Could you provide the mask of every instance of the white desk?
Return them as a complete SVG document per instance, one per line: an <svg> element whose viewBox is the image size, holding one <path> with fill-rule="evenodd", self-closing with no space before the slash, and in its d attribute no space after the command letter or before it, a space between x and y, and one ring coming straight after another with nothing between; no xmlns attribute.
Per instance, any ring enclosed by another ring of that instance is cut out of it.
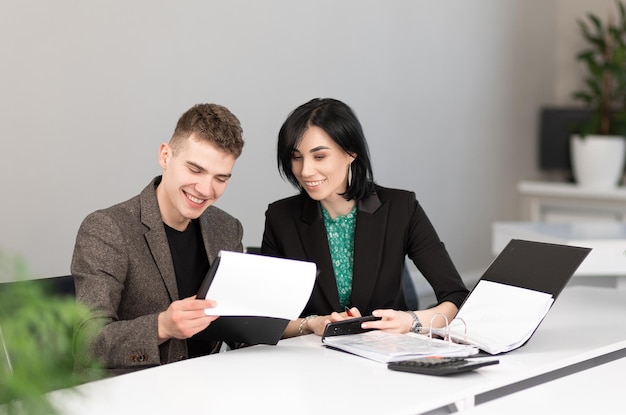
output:
<svg viewBox="0 0 626 415"><path fill-rule="evenodd" d="M492 228L492 253L497 256L511 239L520 239L585 247L589 247L593 249L575 273L574 277L616 277L618 288L626 287L626 223L573 222L569 223L520 222L495 222Z"/></svg>
<svg viewBox="0 0 626 415"><path fill-rule="evenodd" d="M623 378L626 371L626 356L622 358L606 363L536 386L478 405L463 412L463 415L494 415L561 414L626 413L626 403L624 399L624 385Z"/></svg>
<svg viewBox="0 0 626 415"><path fill-rule="evenodd" d="M573 365L581 365L614 353L626 353L626 319L615 317L626 315L626 291L593 287L569 287L564 290L538 330L524 347L500 356L500 364L452 377L436 377L389 371L385 365L322 347L318 336L310 335L282 341L276 346L258 346L194 359L87 384L70 391L57 391L50 395L63 415L84 415L140 413L160 414L204 412L213 415L227 413L319 414L420 414L457 403L460 408L472 406L475 398L479 402L537 384L539 378L556 378Z"/></svg>

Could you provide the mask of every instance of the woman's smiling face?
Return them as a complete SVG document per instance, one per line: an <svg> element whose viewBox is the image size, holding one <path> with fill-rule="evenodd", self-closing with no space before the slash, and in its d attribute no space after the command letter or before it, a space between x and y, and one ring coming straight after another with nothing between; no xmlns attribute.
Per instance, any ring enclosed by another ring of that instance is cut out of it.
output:
<svg viewBox="0 0 626 415"><path fill-rule="evenodd" d="M322 129L316 126L310 126L304 133L301 140L292 154L291 168L293 173L302 187L312 199L319 201L326 200L330 201L343 197L338 195L346 191L348 170L354 157L346 152Z"/></svg>

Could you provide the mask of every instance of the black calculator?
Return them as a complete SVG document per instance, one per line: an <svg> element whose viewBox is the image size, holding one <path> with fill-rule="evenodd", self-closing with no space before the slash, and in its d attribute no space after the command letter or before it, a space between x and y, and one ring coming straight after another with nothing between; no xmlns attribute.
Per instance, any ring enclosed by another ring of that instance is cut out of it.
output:
<svg viewBox="0 0 626 415"><path fill-rule="evenodd" d="M447 375L471 371L480 367L497 364L500 362L496 359L475 358L447 357L425 357L416 359L399 361L388 363L388 368L392 370L414 373L432 375Z"/></svg>

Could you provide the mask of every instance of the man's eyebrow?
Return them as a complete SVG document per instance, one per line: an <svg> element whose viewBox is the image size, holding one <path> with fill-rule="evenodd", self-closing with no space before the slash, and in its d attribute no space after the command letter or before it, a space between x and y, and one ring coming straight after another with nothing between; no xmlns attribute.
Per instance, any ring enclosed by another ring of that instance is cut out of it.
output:
<svg viewBox="0 0 626 415"><path fill-rule="evenodd" d="M194 168L200 171L205 172L206 172L206 169L198 164L192 161L187 161L187 163L189 166Z"/></svg>
<svg viewBox="0 0 626 415"><path fill-rule="evenodd" d="M187 164L203 173L207 173L207 170L203 167L194 162L190 161L187 161ZM220 178L227 179L233 176L229 173L224 173L222 174L215 174L215 176Z"/></svg>

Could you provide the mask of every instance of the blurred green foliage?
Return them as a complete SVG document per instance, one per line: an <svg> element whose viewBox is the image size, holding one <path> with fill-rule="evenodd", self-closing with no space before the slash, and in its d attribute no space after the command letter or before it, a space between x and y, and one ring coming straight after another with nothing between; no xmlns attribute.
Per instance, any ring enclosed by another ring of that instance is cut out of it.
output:
<svg viewBox="0 0 626 415"><path fill-rule="evenodd" d="M74 336L75 327L88 318L90 314L88 309L75 301L74 297L54 295L43 280L29 281L27 267L21 259L8 256L0 251L0 281L18 281L13 283L0 283L0 414L15 415L48 415L57 413L46 397L47 392L59 389L69 388L101 377L102 373L97 362L88 355L88 346L89 336L80 340ZM76 362L80 363L80 370L76 370Z"/></svg>
<svg viewBox="0 0 626 415"><path fill-rule="evenodd" d="M587 20L578 19L578 25L581 33L586 43L586 48L577 54L576 59L584 64L587 72L584 89L574 92L573 97L577 100L581 101L588 107L594 110L592 117L589 122L582 126L580 133L583 137L590 134L610 135L608 134L626 135L626 8L620 0L616 0L617 20L611 13L604 23L598 16L587 12Z"/></svg>

